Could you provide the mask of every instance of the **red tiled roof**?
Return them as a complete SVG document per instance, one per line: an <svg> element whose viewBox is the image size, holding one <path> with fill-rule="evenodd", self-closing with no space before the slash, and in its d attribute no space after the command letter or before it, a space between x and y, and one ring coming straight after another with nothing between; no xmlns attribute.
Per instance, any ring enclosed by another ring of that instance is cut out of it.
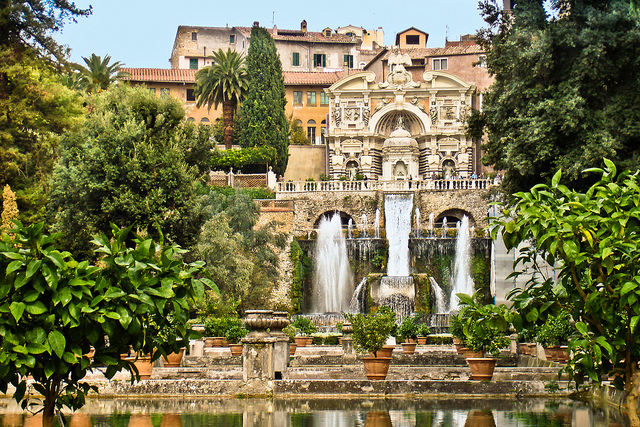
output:
<svg viewBox="0 0 640 427"><path fill-rule="evenodd" d="M360 44L362 40L353 38L344 34L338 34L334 32L327 38L322 32L312 32L310 31L304 32L300 30L287 30L289 29L279 30L276 27L277 34L274 34L274 28L267 28L266 30L270 33L275 40L296 41L316 43L345 43ZM251 27L233 27L248 37L250 36L251 31Z"/></svg>
<svg viewBox="0 0 640 427"><path fill-rule="evenodd" d="M342 78L345 74L341 71L333 72L294 72L286 71L283 72L285 85L326 85L330 86Z"/></svg>
<svg viewBox="0 0 640 427"><path fill-rule="evenodd" d="M195 72L198 70L188 69L169 69L147 68L121 68L121 70L129 74L129 76L120 78L123 80L132 81L172 82L180 82L195 83Z"/></svg>
<svg viewBox="0 0 640 427"><path fill-rule="evenodd" d="M412 59L419 59L427 57L442 56L464 55L467 54L481 54L486 51L479 45L475 44L474 45L460 46L454 46L431 48L422 48L400 49L400 53L408 53ZM387 60L394 50L390 50L383 56L383 60Z"/></svg>

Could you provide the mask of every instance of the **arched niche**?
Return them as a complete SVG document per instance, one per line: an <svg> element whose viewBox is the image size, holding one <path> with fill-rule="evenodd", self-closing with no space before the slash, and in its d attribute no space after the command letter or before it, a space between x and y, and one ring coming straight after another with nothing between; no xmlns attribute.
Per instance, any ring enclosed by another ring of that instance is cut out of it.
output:
<svg viewBox="0 0 640 427"><path fill-rule="evenodd" d="M469 226L475 226L475 219L472 213L462 209L456 208L452 208L444 211L437 215L435 219L435 228L442 228L443 218L447 218L447 228L455 228L457 222L462 220L463 216L467 216L469 219Z"/></svg>
<svg viewBox="0 0 640 427"><path fill-rule="evenodd" d="M317 217L312 228L317 229L321 221L324 218L330 219L335 215L339 215L341 220L342 228L347 229L350 218L354 223L356 222L351 215L347 213L342 211L330 210L331 211L326 211Z"/></svg>
<svg viewBox="0 0 640 427"><path fill-rule="evenodd" d="M405 128L413 135L418 135L425 134L429 128L428 119L427 115L414 105L405 103L400 109L396 104L391 104L384 107L373 115L370 122L370 128L378 135L388 135L395 130L399 117L403 115L404 124Z"/></svg>

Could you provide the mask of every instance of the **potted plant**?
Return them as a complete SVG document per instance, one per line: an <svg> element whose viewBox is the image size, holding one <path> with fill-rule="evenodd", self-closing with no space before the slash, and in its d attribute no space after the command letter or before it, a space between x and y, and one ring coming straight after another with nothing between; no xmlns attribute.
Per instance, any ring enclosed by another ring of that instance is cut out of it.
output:
<svg viewBox="0 0 640 427"><path fill-rule="evenodd" d="M297 317L292 323L298 332L298 335L295 340L298 347L303 347L307 345L311 345L313 338L310 336L317 331L317 327L309 318L303 317Z"/></svg>
<svg viewBox="0 0 640 427"><path fill-rule="evenodd" d="M452 313L449 318L449 331L453 338L453 343L456 348L458 355L463 353L465 334L464 336L463 326L461 321L459 317L459 313Z"/></svg>
<svg viewBox="0 0 640 427"><path fill-rule="evenodd" d="M243 338L249 333L249 330L245 328L242 324L234 324L228 328L225 337L229 344L230 349L232 356L238 356L242 355L242 345L239 341Z"/></svg>
<svg viewBox="0 0 640 427"><path fill-rule="evenodd" d="M417 338L418 345L426 345L428 336L431 332L429 327L428 327L426 323L421 323L418 325Z"/></svg>
<svg viewBox="0 0 640 427"><path fill-rule="evenodd" d="M536 336L536 341L544 347L546 360L555 361L563 363L567 361L569 356L566 350L569 338L575 331L574 327L571 324L571 318L570 313L563 311L555 315L550 315L542 326L540 327Z"/></svg>
<svg viewBox="0 0 640 427"><path fill-rule="evenodd" d="M397 331L400 338L402 342L402 346L404 354L414 354L417 343L416 339L418 335L419 329L418 323L419 315L414 315L412 316L408 316L404 318Z"/></svg>
<svg viewBox="0 0 640 427"><path fill-rule="evenodd" d="M224 338L227 328L227 318L209 317L204 320L204 325L205 347L223 347ZM211 345L207 344L211 343Z"/></svg>
<svg viewBox="0 0 640 427"><path fill-rule="evenodd" d="M464 335L466 339L466 346L471 350L479 353L482 357L467 357L466 359L471 371L473 380L491 380L497 359L496 358L502 349L510 345L510 339L505 335L509 325L510 313L506 305L483 304L480 300L480 296L477 291L473 296L461 293L456 295L460 301L461 308L457 318L462 322ZM494 357L486 357L488 353Z"/></svg>
<svg viewBox="0 0 640 427"><path fill-rule="evenodd" d="M370 353L369 356L361 357L365 368L365 373L368 379L375 380L382 380L386 378L391 358L387 356L380 356L379 353L383 348L387 340L392 334L395 328L395 314L389 307L381 307L377 312L366 315L361 313L355 314L345 314L352 325L353 330L352 337L355 348L361 352Z"/></svg>
<svg viewBox="0 0 640 427"><path fill-rule="evenodd" d="M295 339L297 332L296 328L291 324L289 324L284 329L283 327L282 332L286 334L289 338L290 348L290 355L292 356L294 355L297 348L297 343L296 345Z"/></svg>

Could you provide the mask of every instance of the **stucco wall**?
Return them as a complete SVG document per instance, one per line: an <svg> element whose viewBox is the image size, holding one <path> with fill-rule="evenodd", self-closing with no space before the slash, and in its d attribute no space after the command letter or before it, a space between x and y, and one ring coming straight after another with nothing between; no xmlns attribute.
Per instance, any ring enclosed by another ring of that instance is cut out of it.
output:
<svg viewBox="0 0 640 427"><path fill-rule="evenodd" d="M322 145L289 145L289 159L287 168L284 177L284 181L303 181L309 178L319 181L321 175L326 173L326 146ZM318 123L318 132L320 126Z"/></svg>

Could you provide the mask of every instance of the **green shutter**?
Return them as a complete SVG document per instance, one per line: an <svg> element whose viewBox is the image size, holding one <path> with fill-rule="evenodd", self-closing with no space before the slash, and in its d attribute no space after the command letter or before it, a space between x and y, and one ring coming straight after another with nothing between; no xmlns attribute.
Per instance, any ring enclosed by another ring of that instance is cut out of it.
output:
<svg viewBox="0 0 640 427"><path fill-rule="evenodd" d="M293 52L292 61L292 65L294 66L298 66L300 65L300 61L299 52Z"/></svg>

